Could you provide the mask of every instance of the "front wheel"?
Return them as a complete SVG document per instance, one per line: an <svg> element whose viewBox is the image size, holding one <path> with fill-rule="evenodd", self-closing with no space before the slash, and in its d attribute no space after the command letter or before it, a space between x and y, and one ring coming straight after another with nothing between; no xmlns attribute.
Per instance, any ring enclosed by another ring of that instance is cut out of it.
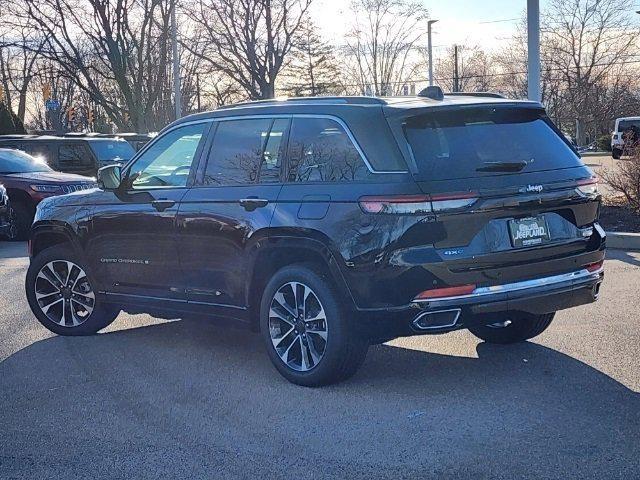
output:
<svg viewBox="0 0 640 480"><path fill-rule="evenodd" d="M292 383L312 387L336 383L346 379L353 375L364 361L369 343L365 337L358 334L356 327L348 316L348 309L341 304L339 295L328 281L314 270L312 266L295 265L286 267L276 272L265 288L262 298L260 312L260 327L269 357L279 373Z"/></svg>
<svg viewBox="0 0 640 480"><path fill-rule="evenodd" d="M64 246L56 246L44 250L32 259L27 274L25 287L28 301L32 311L41 324L54 333L61 335L89 335L97 332L112 323L119 313L118 309L110 305L102 303L95 293L92 281L83 262L74 253L71 248Z"/></svg>
<svg viewBox="0 0 640 480"><path fill-rule="evenodd" d="M617 149L613 149L612 152L612 158L615 159L620 159L622 155L622 150Z"/></svg>
<svg viewBox="0 0 640 480"><path fill-rule="evenodd" d="M489 343L508 344L524 341L539 335L546 330L553 320L555 313L538 315L521 312L515 312L506 316L505 320L485 325L481 325L469 327L469 330L477 337Z"/></svg>

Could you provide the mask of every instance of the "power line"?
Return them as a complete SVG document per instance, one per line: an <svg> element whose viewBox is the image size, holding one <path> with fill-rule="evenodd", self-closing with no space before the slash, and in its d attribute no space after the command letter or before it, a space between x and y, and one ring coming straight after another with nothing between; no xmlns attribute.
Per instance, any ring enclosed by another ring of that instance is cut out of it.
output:
<svg viewBox="0 0 640 480"><path fill-rule="evenodd" d="M480 24L488 24L499 23L508 22L519 21L523 19L521 18L513 18L509 19L503 19L499 20L487 21L477 22Z"/></svg>

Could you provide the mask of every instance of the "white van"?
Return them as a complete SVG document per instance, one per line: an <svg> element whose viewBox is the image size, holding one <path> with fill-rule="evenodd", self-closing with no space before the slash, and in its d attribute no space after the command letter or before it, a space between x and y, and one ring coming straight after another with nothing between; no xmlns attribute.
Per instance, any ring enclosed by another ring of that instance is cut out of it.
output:
<svg viewBox="0 0 640 480"><path fill-rule="evenodd" d="M622 117L615 120L615 128L612 134L611 142L612 156L615 159L619 159L622 155L624 148L624 135L628 130L633 129L640 132L640 117Z"/></svg>

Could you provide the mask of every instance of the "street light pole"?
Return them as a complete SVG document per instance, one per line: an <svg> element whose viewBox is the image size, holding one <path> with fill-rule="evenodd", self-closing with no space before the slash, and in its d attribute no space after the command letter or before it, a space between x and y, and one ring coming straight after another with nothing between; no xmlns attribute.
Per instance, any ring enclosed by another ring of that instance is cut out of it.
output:
<svg viewBox="0 0 640 480"><path fill-rule="evenodd" d="M176 119L180 118L182 113L181 98L180 62L178 52L177 26L176 17L176 4L177 0L172 0L171 9L171 31L172 39L173 87L174 92L175 114Z"/></svg>
<svg viewBox="0 0 640 480"><path fill-rule="evenodd" d="M429 86L433 86L433 68L432 45L432 25L439 20L428 20L428 51L429 73Z"/></svg>
<svg viewBox="0 0 640 480"><path fill-rule="evenodd" d="M540 77L541 68L540 55L540 23L539 0L527 0L527 25L528 47L528 99L534 101L541 102Z"/></svg>

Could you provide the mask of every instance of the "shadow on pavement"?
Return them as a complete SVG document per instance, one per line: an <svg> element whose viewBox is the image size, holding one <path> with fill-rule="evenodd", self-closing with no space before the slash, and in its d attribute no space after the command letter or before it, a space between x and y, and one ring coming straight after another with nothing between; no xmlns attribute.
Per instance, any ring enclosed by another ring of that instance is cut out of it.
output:
<svg viewBox="0 0 640 480"><path fill-rule="evenodd" d="M618 260L636 267L640 267L640 252L636 252L620 250L609 249L607 252L607 259L613 259Z"/></svg>
<svg viewBox="0 0 640 480"><path fill-rule="evenodd" d="M596 369L561 353L530 342L508 347L478 344L476 358L458 357L383 345L372 348L363 368L351 381L321 389L300 388L284 381L270 364L258 336L238 329L223 329L209 323L184 320L86 337L53 337L30 345L0 363L0 421L5 437L0 444L0 476L55 476L65 478L107 475L140 478L252 477L287 478L292 476L338 478L421 476L516 478L633 478L640 465L640 396Z"/></svg>
<svg viewBox="0 0 640 480"><path fill-rule="evenodd" d="M7 241L0 237L0 259L4 259L24 257L28 256L27 246L27 242Z"/></svg>

